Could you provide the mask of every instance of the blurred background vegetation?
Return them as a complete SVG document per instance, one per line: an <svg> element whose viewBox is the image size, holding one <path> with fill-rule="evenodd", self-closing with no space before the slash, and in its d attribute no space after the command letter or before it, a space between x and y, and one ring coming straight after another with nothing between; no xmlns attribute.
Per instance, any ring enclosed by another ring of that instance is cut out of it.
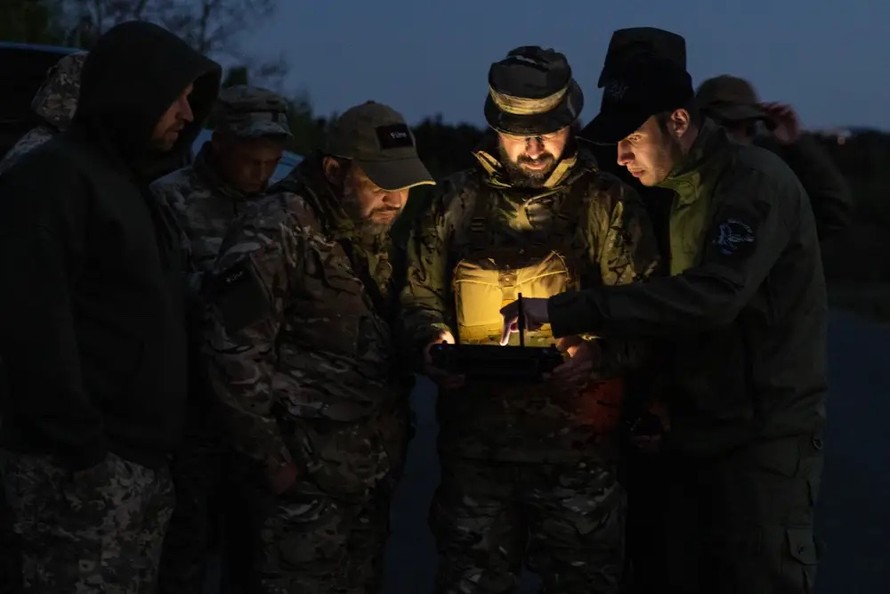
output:
<svg viewBox="0 0 890 594"><path fill-rule="evenodd" d="M135 18L158 22L178 34L199 50L227 64L224 86L250 83L278 90L289 66L284 58L258 60L236 42L238 31L249 27L273 11L277 0L60 0L3 0L0 4L0 40L63 45L88 49L102 32L116 23ZM814 132L835 160L850 185L856 204L853 225L824 248L823 256L832 304L890 322L890 134L868 128ZM473 163L471 152L486 131L472 125L446 123L440 115L432 115L413 127L421 157L438 180ZM306 93L290 98L290 123L295 136L289 150L305 156L320 145L328 122L338 114L316 114ZM430 196L429 186L413 192L397 230L404 237L412 219L422 212Z"/></svg>

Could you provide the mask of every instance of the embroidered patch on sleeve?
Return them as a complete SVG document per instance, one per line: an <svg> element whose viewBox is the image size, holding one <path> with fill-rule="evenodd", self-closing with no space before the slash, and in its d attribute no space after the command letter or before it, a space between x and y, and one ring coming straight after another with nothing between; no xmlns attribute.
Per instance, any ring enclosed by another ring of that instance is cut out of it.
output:
<svg viewBox="0 0 890 594"><path fill-rule="evenodd" d="M717 224L712 242L720 254L727 257L736 256L741 257L749 255L754 251L757 240L755 226L739 217L727 217Z"/></svg>

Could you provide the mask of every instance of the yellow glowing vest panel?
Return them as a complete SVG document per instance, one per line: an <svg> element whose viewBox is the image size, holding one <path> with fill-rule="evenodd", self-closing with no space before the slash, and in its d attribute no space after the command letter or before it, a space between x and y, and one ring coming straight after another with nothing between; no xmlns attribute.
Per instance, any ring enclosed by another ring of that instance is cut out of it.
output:
<svg viewBox="0 0 890 594"><path fill-rule="evenodd" d="M456 266L453 277L453 291L455 296L459 342L471 344L499 344L503 322L500 310L504 305L516 300L519 293L528 298L545 298L572 289L571 274L564 255L549 249L546 254L534 253L539 250L525 248L521 249L506 250L485 259L461 260ZM554 343L549 324L536 331L526 332L526 346L546 347ZM518 344L518 335L514 335L510 344Z"/></svg>
<svg viewBox="0 0 890 594"><path fill-rule="evenodd" d="M527 233L512 231L510 241L494 242L495 234L500 235L501 230L492 228L492 218L484 213L485 205L493 203L482 193L476 197L475 211L469 230L470 250L455 266L452 277L452 286L455 302L458 342L465 344L499 344L503 322L500 310L503 306L516 300L520 292L524 298L544 298L578 288L577 273L573 264L570 246L577 216L576 210L583 203L574 191L566 196L560 211L570 216L555 216L553 229ZM547 347L555 342L548 324L538 330L526 332L526 346ZM518 334L511 336L511 345L519 345Z"/></svg>

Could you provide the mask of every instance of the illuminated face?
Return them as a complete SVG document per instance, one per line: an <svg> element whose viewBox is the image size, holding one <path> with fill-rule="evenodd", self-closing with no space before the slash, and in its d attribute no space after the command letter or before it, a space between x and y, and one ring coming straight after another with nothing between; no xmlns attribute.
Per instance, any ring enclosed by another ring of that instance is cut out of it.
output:
<svg viewBox="0 0 890 594"><path fill-rule="evenodd" d="M562 156L570 135L570 127L565 127L557 131L543 135L531 136L515 135L498 132L500 159L512 184L521 187L541 187L550 176Z"/></svg>
<svg viewBox="0 0 890 594"><path fill-rule="evenodd" d="M409 195L409 189L387 190L376 185L356 162L343 162L326 156L324 166L327 178L339 192L342 205L345 211L364 233L373 235L388 231L406 203Z"/></svg>
<svg viewBox="0 0 890 594"><path fill-rule="evenodd" d="M160 151L168 151L172 149L179 137L182 130L186 125L195 119L189 101L189 97L193 90L193 85L189 84L167 109L154 126L150 143L153 148Z"/></svg>
<svg viewBox="0 0 890 594"><path fill-rule="evenodd" d="M618 142L617 151L617 163L625 168L645 186L653 186L665 180L684 155L678 139L670 133L664 124L660 123L657 116L651 116L637 130Z"/></svg>

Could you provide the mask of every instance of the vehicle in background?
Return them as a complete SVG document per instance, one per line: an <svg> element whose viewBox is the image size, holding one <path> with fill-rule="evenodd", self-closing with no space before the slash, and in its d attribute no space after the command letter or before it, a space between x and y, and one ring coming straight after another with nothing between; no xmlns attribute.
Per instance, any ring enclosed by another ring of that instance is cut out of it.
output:
<svg viewBox="0 0 890 594"><path fill-rule="evenodd" d="M48 69L65 55L79 50L75 48L10 42L0 42L0 114L0 159L29 130L41 122L31 109L32 99L44 80ZM302 160L301 156L286 150L271 179L273 183L284 177ZM204 128L199 134L192 146L192 158L211 136L213 131Z"/></svg>

